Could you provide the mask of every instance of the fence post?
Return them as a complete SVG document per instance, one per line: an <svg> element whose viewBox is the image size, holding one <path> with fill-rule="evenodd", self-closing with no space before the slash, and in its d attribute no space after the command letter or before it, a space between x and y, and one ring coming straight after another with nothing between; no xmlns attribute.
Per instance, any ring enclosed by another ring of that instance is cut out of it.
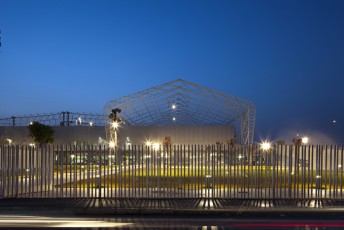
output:
<svg viewBox="0 0 344 230"><path fill-rule="evenodd" d="M98 191L98 199L101 199L102 197L102 190L101 192L102 186L102 179L101 181L102 175L102 169L101 171L102 165L102 146L100 145L98 146L99 160L99 177L96 178L97 182L95 183L97 183Z"/></svg>
<svg viewBox="0 0 344 230"><path fill-rule="evenodd" d="M276 161L276 145L274 145L273 148L271 159L273 169L272 172L272 194L274 200L275 198L275 179L276 173L275 169ZM271 166L272 165L268 166L271 167Z"/></svg>
<svg viewBox="0 0 344 230"><path fill-rule="evenodd" d="M0 198L4 198L4 185L5 179L4 172L5 174L4 167L4 158L5 152L4 154L5 148L5 146L3 145L1 146L0 147Z"/></svg>

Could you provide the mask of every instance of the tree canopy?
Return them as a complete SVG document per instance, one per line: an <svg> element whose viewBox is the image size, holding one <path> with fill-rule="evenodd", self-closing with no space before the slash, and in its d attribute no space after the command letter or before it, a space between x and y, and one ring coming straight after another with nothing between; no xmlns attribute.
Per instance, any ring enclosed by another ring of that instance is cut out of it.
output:
<svg viewBox="0 0 344 230"><path fill-rule="evenodd" d="M41 145L42 144L53 143L54 130L51 126L42 124L38 122L33 122L28 126L29 132L29 137L33 138L34 142Z"/></svg>

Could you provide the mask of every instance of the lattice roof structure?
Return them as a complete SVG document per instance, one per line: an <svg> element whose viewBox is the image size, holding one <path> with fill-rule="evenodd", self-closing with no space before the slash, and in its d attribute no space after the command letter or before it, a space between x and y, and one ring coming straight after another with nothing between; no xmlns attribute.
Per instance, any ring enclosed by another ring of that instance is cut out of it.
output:
<svg viewBox="0 0 344 230"><path fill-rule="evenodd" d="M178 79L139 92L110 101L104 107L104 119L108 137L111 130L109 115L112 109L118 108L121 109L120 117L123 125L132 126L217 126L230 125L241 131L236 139L242 144L252 144L253 140L256 110L254 104L250 101L205 87L196 84L185 80Z"/></svg>

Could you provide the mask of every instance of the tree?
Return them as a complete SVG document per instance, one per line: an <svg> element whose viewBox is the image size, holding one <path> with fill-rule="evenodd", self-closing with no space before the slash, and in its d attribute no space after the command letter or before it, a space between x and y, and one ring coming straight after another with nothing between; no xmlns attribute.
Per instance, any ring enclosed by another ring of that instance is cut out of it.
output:
<svg viewBox="0 0 344 230"><path fill-rule="evenodd" d="M33 122L28 126L29 132L29 137L33 138L34 142L38 144L43 145L41 144L53 143L53 141L54 129L50 126L42 124L38 122Z"/></svg>

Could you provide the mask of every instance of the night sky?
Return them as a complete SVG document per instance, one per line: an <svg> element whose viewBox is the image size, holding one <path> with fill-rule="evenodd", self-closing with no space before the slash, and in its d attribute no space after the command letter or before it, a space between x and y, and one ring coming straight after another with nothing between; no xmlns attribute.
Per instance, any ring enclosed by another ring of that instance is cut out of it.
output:
<svg viewBox="0 0 344 230"><path fill-rule="evenodd" d="M260 1L223 1L159 0L155 1L141 0L126 0L120 1L90 0L0 0L0 25L2 45L0 49L0 118L5 117L66 111L94 113L102 113L105 102L179 78L223 92L253 101L257 108L255 142L267 138L272 141L283 140L290 142L297 134L309 136L311 144L344 144L344 1L326 0L322 1L282 0Z"/></svg>

